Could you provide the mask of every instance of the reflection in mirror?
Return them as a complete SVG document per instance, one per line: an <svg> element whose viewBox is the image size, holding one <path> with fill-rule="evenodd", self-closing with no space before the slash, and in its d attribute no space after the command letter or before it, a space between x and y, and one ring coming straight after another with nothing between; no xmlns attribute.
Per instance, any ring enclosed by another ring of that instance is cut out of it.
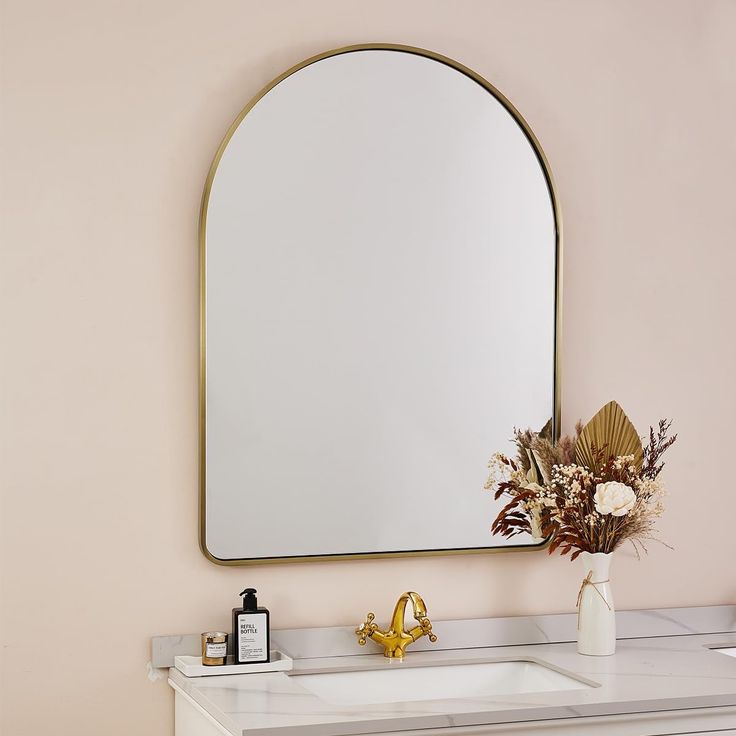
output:
<svg viewBox="0 0 736 736"><path fill-rule="evenodd" d="M486 549L505 543L488 532L498 509L483 487L489 454L508 442L509 427L519 422L538 429L557 414L555 381L558 221L549 175L539 148L523 122L493 87L453 63L418 50L362 48L327 55L298 67L251 103L223 143L208 180L202 221L204 327L202 404L202 547L211 558L225 562L291 557Z"/></svg>

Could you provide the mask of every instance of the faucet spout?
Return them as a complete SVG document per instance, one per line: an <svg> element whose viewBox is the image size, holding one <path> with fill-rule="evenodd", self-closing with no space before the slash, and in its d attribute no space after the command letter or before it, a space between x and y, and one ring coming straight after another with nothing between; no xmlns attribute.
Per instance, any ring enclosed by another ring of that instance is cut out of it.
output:
<svg viewBox="0 0 736 736"><path fill-rule="evenodd" d="M414 619L418 621L426 617L426 606L423 600L419 594L410 591L402 594L399 598L394 609L391 622L391 628L395 631L405 631L405 617L407 604L411 600Z"/></svg>

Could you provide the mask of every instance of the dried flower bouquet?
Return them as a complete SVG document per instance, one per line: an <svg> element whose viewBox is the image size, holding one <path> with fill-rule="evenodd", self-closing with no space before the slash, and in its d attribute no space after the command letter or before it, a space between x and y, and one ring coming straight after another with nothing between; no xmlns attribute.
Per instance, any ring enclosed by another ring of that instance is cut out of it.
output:
<svg viewBox="0 0 736 736"><path fill-rule="evenodd" d="M516 459L496 452L489 462L489 476L485 486L497 499L503 496L509 499L492 524L491 532L508 538L526 532L539 541L551 537L550 554L558 550L574 559L583 552L610 553L628 539L638 551L646 551L645 542L655 539L655 523L662 513L664 489L658 477L663 467L662 455L676 441L676 435L669 436L671 421L661 420L656 431L652 427L645 445L617 402L610 402L586 425L578 424L572 436L564 436L554 442L549 425L539 432L517 430L514 437L517 449Z"/></svg>

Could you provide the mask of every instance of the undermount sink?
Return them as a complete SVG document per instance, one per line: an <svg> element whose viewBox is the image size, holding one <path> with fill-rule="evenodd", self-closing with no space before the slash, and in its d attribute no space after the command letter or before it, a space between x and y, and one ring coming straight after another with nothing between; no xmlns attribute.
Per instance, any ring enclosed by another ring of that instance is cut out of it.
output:
<svg viewBox="0 0 736 736"><path fill-rule="evenodd" d="M386 668L311 674L295 674L290 676L307 690L328 703L336 705L361 705L398 702L487 697L501 695L582 689L592 686L537 662L520 660L472 663L451 665L419 666L397 662Z"/></svg>
<svg viewBox="0 0 736 736"><path fill-rule="evenodd" d="M712 650L732 657L736 657L736 647L728 647L726 648L715 648Z"/></svg>

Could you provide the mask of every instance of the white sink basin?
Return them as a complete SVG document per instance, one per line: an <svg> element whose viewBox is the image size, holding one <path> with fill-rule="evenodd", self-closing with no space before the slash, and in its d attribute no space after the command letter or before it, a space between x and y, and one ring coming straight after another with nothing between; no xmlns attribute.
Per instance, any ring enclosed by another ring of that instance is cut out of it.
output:
<svg viewBox="0 0 736 736"><path fill-rule="evenodd" d="M729 656L736 657L736 647L731 647L727 648L717 648L713 650Z"/></svg>
<svg viewBox="0 0 736 736"><path fill-rule="evenodd" d="M397 661L388 668L355 671L292 675L294 680L327 703L338 705L356 705L414 701L466 698L481 698L490 696L590 688L591 685L568 676L541 664L531 661L485 662L454 665L416 666Z"/></svg>

